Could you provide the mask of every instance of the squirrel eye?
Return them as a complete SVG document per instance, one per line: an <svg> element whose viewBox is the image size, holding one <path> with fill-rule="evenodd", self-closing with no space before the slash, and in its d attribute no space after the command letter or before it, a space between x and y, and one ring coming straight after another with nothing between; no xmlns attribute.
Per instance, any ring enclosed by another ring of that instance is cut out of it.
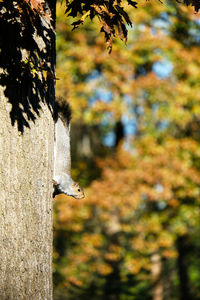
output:
<svg viewBox="0 0 200 300"><path fill-rule="evenodd" d="M78 192L80 192L80 189L78 189Z"/></svg>

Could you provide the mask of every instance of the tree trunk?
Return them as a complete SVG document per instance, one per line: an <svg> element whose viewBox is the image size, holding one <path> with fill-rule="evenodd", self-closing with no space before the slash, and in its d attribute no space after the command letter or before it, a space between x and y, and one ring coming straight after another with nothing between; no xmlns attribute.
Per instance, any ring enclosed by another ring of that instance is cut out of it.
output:
<svg viewBox="0 0 200 300"><path fill-rule="evenodd" d="M182 300L188 300L192 299L191 295L190 294L190 288L188 270L189 265L188 262L189 240L187 235L186 235L178 238L177 242L178 258L177 263L179 279L180 283L179 284L179 299Z"/></svg>
<svg viewBox="0 0 200 300"><path fill-rule="evenodd" d="M52 299L52 182L53 160L54 127L51 108L55 97L54 90L54 82L53 78L55 63L55 35L53 31L54 25L52 19L38 18L36 13L26 15L27 10L21 9L26 13L21 17L18 9L20 5L26 5L25 1L20 2L4 1L0 8L1 18L0 22L1 36L0 44L1 48L0 75L0 186L1 193L0 205L0 300L47 300ZM50 1L52 6L47 7L48 13L55 13L55 1ZM44 64L45 70L35 69L34 63L38 64L39 60ZM48 78L44 78L43 73L48 71L48 67L52 75Z"/></svg>
<svg viewBox="0 0 200 300"><path fill-rule="evenodd" d="M124 126L121 120L119 120L116 122L115 129L115 148L116 148L125 136L124 131Z"/></svg>
<svg viewBox="0 0 200 300"><path fill-rule="evenodd" d="M160 254L156 253L154 253L151 258L152 266L151 270L153 287L152 298L154 300L163 300L163 292L162 275L162 264Z"/></svg>

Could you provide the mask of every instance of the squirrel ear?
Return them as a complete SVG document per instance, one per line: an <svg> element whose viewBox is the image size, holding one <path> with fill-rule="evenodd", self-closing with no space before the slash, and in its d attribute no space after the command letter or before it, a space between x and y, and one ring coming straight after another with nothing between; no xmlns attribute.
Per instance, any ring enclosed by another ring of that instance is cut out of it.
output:
<svg viewBox="0 0 200 300"><path fill-rule="evenodd" d="M72 187L78 187L80 185L76 182L75 181L72 185Z"/></svg>
<svg viewBox="0 0 200 300"><path fill-rule="evenodd" d="M54 186L57 186L58 184L58 182L53 179L52 181Z"/></svg>

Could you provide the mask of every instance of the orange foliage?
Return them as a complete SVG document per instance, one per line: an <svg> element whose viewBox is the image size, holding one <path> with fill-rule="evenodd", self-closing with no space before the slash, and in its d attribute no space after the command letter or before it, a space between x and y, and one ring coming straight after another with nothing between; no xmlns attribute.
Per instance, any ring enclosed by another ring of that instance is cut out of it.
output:
<svg viewBox="0 0 200 300"><path fill-rule="evenodd" d="M130 16L134 16L135 27L130 32L130 38L126 48L119 41L115 41L113 51L110 57L103 49L103 39L95 34L96 25L87 22L88 36L84 28L77 33L69 34L69 28L63 25L59 10L60 29L61 35L58 39L58 48L63 51L58 60L58 77L64 78L57 83L58 95L67 95L72 105L76 122L99 124L102 128L105 115L110 114L110 121L114 123L125 116L131 122L135 121L136 129L132 136L128 136L113 153L105 158L96 158L97 164L102 171L101 178L93 180L87 189L87 196L81 203L68 197L65 201L58 199L55 205L56 212L55 228L70 231L72 235L73 246L69 247L66 255L68 266L61 271L66 277L75 276L79 280L76 284L89 285L95 276L109 276L117 266L124 281L129 274L139 275L143 274L150 282L151 257L155 252L164 258L173 260L177 258L176 240L184 234L193 234L199 225L200 177L199 167L200 161L200 126L198 118L200 110L199 85L200 76L199 67L200 50L195 39L187 29L192 23L195 29L197 17L185 11L184 7L179 8L175 3L168 7L158 2L148 3L138 11L130 10ZM155 70L155 64L164 62L168 61L162 68L162 72L171 62L172 70L165 76L160 76ZM184 36L178 35L180 23L185 26ZM103 93L105 91L111 93L111 99L106 102ZM68 43L64 44L63 32L67 30ZM96 71L96 75L90 80L90 75ZM162 14L167 13L167 21ZM98 90L104 91L101 93L94 94Z"/></svg>

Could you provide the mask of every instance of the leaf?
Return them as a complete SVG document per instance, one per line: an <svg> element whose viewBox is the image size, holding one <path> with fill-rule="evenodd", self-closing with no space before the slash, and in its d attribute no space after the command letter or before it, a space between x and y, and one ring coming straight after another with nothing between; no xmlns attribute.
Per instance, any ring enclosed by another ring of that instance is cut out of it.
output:
<svg viewBox="0 0 200 300"><path fill-rule="evenodd" d="M43 11L44 11L43 4L44 4L44 0L23 0L26 2L30 4L33 11L34 10L38 12Z"/></svg>
<svg viewBox="0 0 200 300"><path fill-rule="evenodd" d="M196 12L198 12L200 8L200 1L198 0L184 0L184 2L188 7L191 3L192 6L194 6Z"/></svg>
<svg viewBox="0 0 200 300"><path fill-rule="evenodd" d="M102 21L101 22L102 26L101 29L101 33L102 31L105 35L106 42L108 51L109 51L110 54L112 50L112 34L114 37L115 33L114 27L107 26L109 25L106 22Z"/></svg>
<svg viewBox="0 0 200 300"><path fill-rule="evenodd" d="M124 24L119 23L118 28L118 32L120 39L125 41L126 43L127 39L127 30Z"/></svg>
<svg viewBox="0 0 200 300"><path fill-rule="evenodd" d="M45 1L43 0L23 0L29 5L30 5L32 11L35 12L39 15L44 17L48 19L51 19L50 15L47 13L46 12L44 7Z"/></svg>
<svg viewBox="0 0 200 300"><path fill-rule="evenodd" d="M133 6L133 7L137 8L138 3L134 1L130 0L127 0L129 5Z"/></svg>
<svg viewBox="0 0 200 300"><path fill-rule="evenodd" d="M72 23L71 25L74 26L72 30L72 31L76 29L78 27L79 27L80 24L83 24L83 21L81 19L77 21Z"/></svg>
<svg viewBox="0 0 200 300"><path fill-rule="evenodd" d="M124 41L126 42L127 38L127 33L126 24L132 25L132 23L127 12L126 12L121 4L123 2L120 0L115 1L113 0L104 0L100 1L92 0L88 1L84 0L82 1L74 0L70 0L72 1L67 0L66 5L67 7L65 13L69 16L75 17L79 16L79 19L72 23L73 29L77 28L81 24L83 24L86 17L90 16L91 20L96 16L97 16L101 25L100 31L105 34L105 38L109 52L111 52L112 46L112 39L115 35L116 32L118 32L118 36ZM136 2L131 1L129 4L136 5Z"/></svg>
<svg viewBox="0 0 200 300"><path fill-rule="evenodd" d="M82 14L83 12L82 7L81 3L82 5L82 2L78 0L74 0L69 4L68 5L69 1L66 1L67 10L66 8L65 13L66 14L69 16L75 17L79 14L78 13Z"/></svg>
<svg viewBox="0 0 200 300"><path fill-rule="evenodd" d="M131 25L132 27L132 23L128 15L124 10L123 8L117 5L115 7L119 13L119 14L123 16L128 25Z"/></svg>

